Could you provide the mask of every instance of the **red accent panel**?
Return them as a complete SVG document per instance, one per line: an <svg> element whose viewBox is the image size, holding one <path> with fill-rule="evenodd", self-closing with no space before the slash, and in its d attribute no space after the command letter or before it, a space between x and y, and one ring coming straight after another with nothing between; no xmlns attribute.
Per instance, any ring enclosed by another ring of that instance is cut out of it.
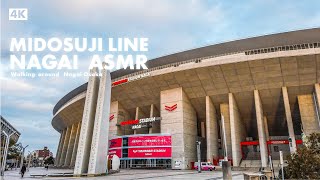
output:
<svg viewBox="0 0 320 180"><path fill-rule="evenodd" d="M259 145L259 141L243 141L245 142L241 142L239 143L243 146L258 145Z"/></svg>
<svg viewBox="0 0 320 180"><path fill-rule="evenodd" d="M175 104L171 106L165 106L165 110L170 111L172 111L176 109L177 108L177 104Z"/></svg>
<svg viewBox="0 0 320 180"><path fill-rule="evenodd" d="M128 140L128 145L131 146L171 146L171 136L138 136L136 137L129 137Z"/></svg>
<svg viewBox="0 0 320 180"><path fill-rule="evenodd" d="M289 144L289 141L287 140L271 140L267 141L268 146L270 144ZM255 145L259 145L259 141L243 141L245 142L241 142L240 145L245 146ZM302 140L296 140L296 144L302 144Z"/></svg>
<svg viewBox="0 0 320 180"><path fill-rule="evenodd" d="M301 140L296 140L296 144L302 144L304 142Z"/></svg>
<svg viewBox="0 0 320 180"><path fill-rule="evenodd" d="M122 147L122 138L117 138L115 139L111 139L109 142L109 148L112 149L110 148L115 148Z"/></svg>
<svg viewBox="0 0 320 180"><path fill-rule="evenodd" d="M114 114L112 114L111 116L110 114L109 121L110 121L114 119Z"/></svg>
<svg viewBox="0 0 320 180"><path fill-rule="evenodd" d="M120 158L122 158L122 149L111 149L113 150L109 150L108 155L109 155L109 159L113 157L113 155L116 155Z"/></svg>
<svg viewBox="0 0 320 180"><path fill-rule="evenodd" d="M131 158L145 158L162 157L166 157L170 158L171 156L171 147L152 147L150 148L129 148L128 151L128 157Z"/></svg>
<svg viewBox="0 0 320 180"><path fill-rule="evenodd" d="M123 79L113 82L112 85L113 86L119 85L124 83L128 82L128 81L127 77L126 79Z"/></svg>
<svg viewBox="0 0 320 180"><path fill-rule="evenodd" d="M130 120L124 121L120 123L121 126L128 125L138 124L139 123L139 119L135 120Z"/></svg>
<svg viewBox="0 0 320 180"><path fill-rule="evenodd" d="M289 141L287 140L269 140L271 141L267 141L268 146L270 144L289 144ZM302 140L296 140L296 144L302 144Z"/></svg>

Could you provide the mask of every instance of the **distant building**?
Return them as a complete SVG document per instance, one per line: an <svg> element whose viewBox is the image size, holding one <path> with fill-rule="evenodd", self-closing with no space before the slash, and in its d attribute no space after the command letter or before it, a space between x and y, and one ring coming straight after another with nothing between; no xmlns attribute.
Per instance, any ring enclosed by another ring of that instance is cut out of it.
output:
<svg viewBox="0 0 320 180"><path fill-rule="evenodd" d="M45 146L42 150L35 150L33 153L33 162L35 163L32 163L36 166L43 166L44 164L45 159L51 156L53 156L52 152L48 149L49 148Z"/></svg>

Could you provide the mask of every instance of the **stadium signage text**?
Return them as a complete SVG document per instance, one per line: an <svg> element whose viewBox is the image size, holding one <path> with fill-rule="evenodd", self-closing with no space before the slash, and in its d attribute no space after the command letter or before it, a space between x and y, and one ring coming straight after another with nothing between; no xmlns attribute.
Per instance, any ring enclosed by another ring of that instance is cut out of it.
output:
<svg viewBox="0 0 320 180"><path fill-rule="evenodd" d="M167 135L168 136L139 136L129 137L128 142L128 146L136 146L134 147L141 146L171 146L172 142L171 140L171 136Z"/></svg>
<svg viewBox="0 0 320 180"><path fill-rule="evenodd" d="M119 124L122 126L129 125L133 125L132 128L133 129L138 129L143 127L147 127L147 124L143 124L145 123L150 123L156 121L161 120L161 117L152 117L150 118L146 118L134 120L130 120L124 121Z"/></svg>
<svg viewBox="0 0 320 180"><path fill-rule="evenodd" d="M145 63L147 62L148 58L144 53L148 51L148 38L73 38L69 37L65 38L52 37L50 38L11 38L10 47L10 69L31 70L35 69L39 70L41 69L50 70L54 69L59 70L61 69L66 70L78 70L78 64L79 55L87 53L92 57L90 62L89 69L97 68L111 70L115 68L118 69L148 69ZM109 52L101 56L101 52Z"/></svg>
<svg viewBox="0 0 320 180"><path fill-rule="evenodd" d="M149 71L148 73L145 73L138 75L126 78L119 80L116 81L112 83L112 86L115 86L123 84L128 82L131 81L137 80L150 76L150 75Z"/></svg>
<svg viewBox="0 0 320 180"><path fill-rule="evenodd" d="M171 157L171 147L151 147L149 148L129 148L128 151L128 157L131 158L139 158L144 157L142 158L149 157L164 157L168 158Z"/></svg>
<svg viewBox="0 0 320 180"><path fill-rule="evenodd" d="M122 149L127 149L128 153L127 158L171 158L172 152L172 147L171 149L172 144L171 137L170 135L154 135L150 136L130 136L125 138L128 138L128 146L123 147L122 137L117 138L109 140L109 158L112 158L115 153L118 157L122 158Z"/></svg>

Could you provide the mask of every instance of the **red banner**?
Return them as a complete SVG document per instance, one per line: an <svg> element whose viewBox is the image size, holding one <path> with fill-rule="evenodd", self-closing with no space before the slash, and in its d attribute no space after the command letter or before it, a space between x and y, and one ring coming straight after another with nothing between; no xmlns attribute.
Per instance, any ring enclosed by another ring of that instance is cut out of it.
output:
<svg viewBox="0 0 320 180"><path fill-rule="evenodd" d="M268 143L266 144L289 144L289 141L287 140L271 140L266 142ZM296 140L296 144L302 144L302 140Z"/></svg>
<svg viewBox="0 0 320 180"><path fill-rule="evenodd" d="M128 157L131 158L147 158L166 157L171 158L171 147L155 147L153 148L129 148L128 151Z"/></svg>
<svg viewBox="0 0 320 180"><path fill-rule="evenodd" d="M171 136L139 136L135 137L129 137L128 140L128 146L171 146Z"/></svg>
<svg viewBox="0 0 320 180"><path fill-rule="evenodd" d="M112 148L122 147L122 138L117 138L115 139L111 139L109 142L109 146L110 150Z"/></svg>
<svg viewBox="0 0 320 180"><path fill-rule="evenodd" d="M112 86L115 86L128 82L128 81L127 77L126 79L122 79L114 82L113 81Z"/></svg>
<svg viewBox="0 0 320 180"><path fill-rule="evenodd" d="M109 150L108 154L110 159L111 157L112 159L113 155L117 155L120 159L122 156L122 149L112 149L114 150Z"/></svg>

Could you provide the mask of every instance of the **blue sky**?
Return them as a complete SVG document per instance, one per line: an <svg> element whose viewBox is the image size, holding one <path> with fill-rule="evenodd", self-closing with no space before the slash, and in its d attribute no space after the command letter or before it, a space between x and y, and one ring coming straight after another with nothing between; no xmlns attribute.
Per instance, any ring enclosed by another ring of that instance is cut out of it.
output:
<svg viewBox="0 0 320 180"><path fill-rule="evenodd" d="M51 127L52 111L55 104L67 93L87 80L86 78L68 78L64 77L54 78L11 78L9 67L9 43L11 37L41 37L45 38L54 37L114 37L149 37L149 50L147 54L149 59L185 50L216 43L255 36L280 32L316 27L320 26L320 1L316 0L303 1L293 0L265 0L230 1L222 0L201 1L191 0L125 0L113 0L109 1L97 0L80 1L76 0L48 0L42 1L38 0L1 0L1 114L22 133L20 140L23 144L29 144L29 151L48 146L55 155L60 135ZM8 21L8 8L29 8L29 21ZM82 69L87 66L89 53L81 58Z"/></svg>

